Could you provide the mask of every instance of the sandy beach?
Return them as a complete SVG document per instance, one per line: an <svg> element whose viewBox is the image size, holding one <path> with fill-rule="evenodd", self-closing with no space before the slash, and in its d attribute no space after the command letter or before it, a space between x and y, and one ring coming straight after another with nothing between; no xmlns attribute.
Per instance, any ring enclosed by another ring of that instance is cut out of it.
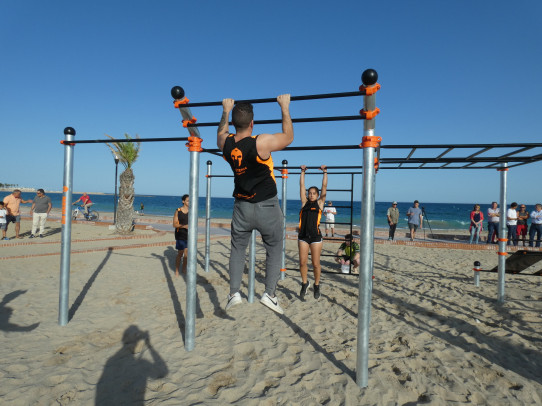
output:
<svg viewBox="0 0 542 406"><path fill-rule="evenodd" d="M489 269L498 264L494 246L476 248L462 243L401 242L390 243L383 238L376 241L372 308L368 389L361 389L355 384L358 276L324 273L321 284L322 296L317 302L310 291L306 301L299 300L300 276L290 270L276 291L285 314L279 316L258 303L263 290L264 248L259 242L257 248L255 303L247 303L247 275L242 284L243 304L226 313L224 309L228 286L229 236L215 223L212 236L210 273L204 272L204 245L200 242L198 256L196 342L193 352L184 350L185 280L174 276L175 251L173 237L164 218L164 227L140 227L129 238L116 236L108 227L79 222L73 225L68 326L58 326L60 222L49 220L45 238L2 241L0 248L0 345L0 403L8 405L225 405L336 405L493 404L540 405L542 396L542 278L507 275L505 304L497 305L497 274L482 273L480 287L474 287L472 265L476 259ZM296 240L287 239L287 267L296 267L297 249ZM335 263L323 257L323 270L339 272ZM331 254L339 247L333 242L325 242L324 251ZM28 237L31 221L23 218L22 235Z"/></svg>

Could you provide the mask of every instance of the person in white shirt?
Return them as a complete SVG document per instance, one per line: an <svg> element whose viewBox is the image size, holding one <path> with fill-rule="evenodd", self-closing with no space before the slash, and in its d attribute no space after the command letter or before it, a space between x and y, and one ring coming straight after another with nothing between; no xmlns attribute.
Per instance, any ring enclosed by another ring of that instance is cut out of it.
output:
<svg viewBox="0 0 542 406"><path fill-rule="evenodd" d="M328 234L328 231L330 228L331 232L331 236L334 237L334 226L335 216L337 213L336 209L331 205L333 205L332 201L329 201L327 206L324 208L323 213L325 214L326 218L326 225L325 229L326 231L325 235L327 238Z"/></svg>
<svg viewBox="0 0 542 406"><path fill-rule="evenodd" d="M492 202L491 208L488 209L488 232L487 243L489 244L493 242L493 240L498 238L498 229L500 213L500 209L498 207L497 202Z"/></svg>
<svg viewBox="0 0 542 406"><path fill-rule="evenodd" d="M518 246L517 233L517 221L518 217L517 212L517 203L513 202L510 207L507 211L507 230L508 228L507 238L508 240L507 245L511 245L513 241L514 246Z"/></svg>
<svg viewBox="0 0 542 406"><path fill-rule="evenodd" d="M0 201L0 228L2 231L2 240L10 240L6 236L7 222L6 218L7 214L7 210L5 208L3 201Z"/></svg>
<svg viewBox="0 0 542 406"><path fill-rule="evenodd" d="M542 229L542 204L537 203L534 211L532 211L530 215L531 219L531 226L529 232L529 246L533 248L534 238L535 234L537 234L536 243L536 247L541 247Z"/></svg>

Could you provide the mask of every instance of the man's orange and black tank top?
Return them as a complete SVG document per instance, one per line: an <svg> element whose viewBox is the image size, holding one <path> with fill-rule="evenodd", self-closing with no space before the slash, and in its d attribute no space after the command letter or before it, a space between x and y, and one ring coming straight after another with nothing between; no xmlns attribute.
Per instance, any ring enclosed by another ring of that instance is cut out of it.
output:
<svg viewBox="0 0 542 406"><path fill-rule="evenodd" d="M223 157L230 165L234 174L234 188L233 197L255 203L263 201L273 197L277 195L277 190L276 183L273 171L273 163L271 155L267 160L263 160L258 154L256 146L257 135L244 138L236 142L233 133L226 138L223 150Z"/></svg>
<svg viewBox="0 0 542 406"><path fill-rule="evenodd" d="M300 220L299 225L299 238L312 237L316 237L322 235L319 228L322 211L319 206L318 201L312 202L308 200L301 210L299 216Z"/></svg>
<svg viewBox="0 0 542 406"><path fill-rule="evenodd" d="M180 240L187 241L188 239L188 229L184 228L179 228L181 229L175 229L175 240ZM183 212L180 207L179 209L178 207L176 214L177 214L178 221L181 226L188 225L188 213L183 213Z"/></svg>

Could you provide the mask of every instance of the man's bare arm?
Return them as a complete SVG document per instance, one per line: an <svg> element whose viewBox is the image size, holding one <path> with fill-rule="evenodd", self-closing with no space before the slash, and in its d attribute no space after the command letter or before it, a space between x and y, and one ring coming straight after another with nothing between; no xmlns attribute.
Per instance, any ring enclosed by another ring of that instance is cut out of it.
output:
<svg viewBox="0 0 542 406"><path fill-rule="evenodd" d="M234 99L223 99L223 113L218 127L217 134L217 145L220 150L223 150L224 144L226 139L229 134L229 114L233 108L234 104Z"/></svg>
<svg viewBox="0 0 542 406"><path fill-rule="evenodd" d="M289 110L290 98L290 94L286 94L278 96L277 101L281 108L282 116L282 133L268 134L261 134L258 138L257 147L259 155L263 159L267 159L270 153L274 151L279 151L291 144L294 138L293 125Z"/></svg>

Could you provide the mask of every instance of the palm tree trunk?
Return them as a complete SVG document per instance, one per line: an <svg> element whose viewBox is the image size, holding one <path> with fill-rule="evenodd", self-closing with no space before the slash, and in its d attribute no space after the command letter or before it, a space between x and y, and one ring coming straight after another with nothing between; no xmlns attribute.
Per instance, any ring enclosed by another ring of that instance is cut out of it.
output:
<svg viewBox="0 0 542 406"><path fill-rule="evenodd" d="M130 234L133 230L133 217L134 187L134 183L135 177L131 168L127 168L120 176L119 199L117 210L117 218L116 229L119 234Z"/></svg>

